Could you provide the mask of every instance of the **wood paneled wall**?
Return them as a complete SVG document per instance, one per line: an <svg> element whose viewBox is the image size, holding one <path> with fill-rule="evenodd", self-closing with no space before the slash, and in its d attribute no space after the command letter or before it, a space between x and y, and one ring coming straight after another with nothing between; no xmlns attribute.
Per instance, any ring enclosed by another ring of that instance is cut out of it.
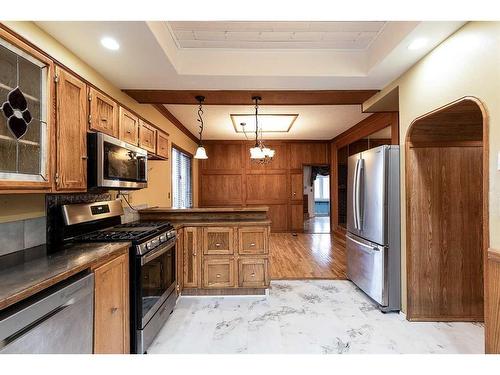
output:
<svg viewBox="0 0 500 375"><path fill-rule="evenodd" d="M295 231L299 232L303 230L303 165L329 165L329 141L270 141L265 143L277 151L271 163L263 165L250 161L249 150L253 143L245 141L206 141L205 146L209 159L200 161L199 176L199 205L203 207L226 206L254 206L261 205L270 206L269 215L272 221L272 230L278 232Z"/></svg>

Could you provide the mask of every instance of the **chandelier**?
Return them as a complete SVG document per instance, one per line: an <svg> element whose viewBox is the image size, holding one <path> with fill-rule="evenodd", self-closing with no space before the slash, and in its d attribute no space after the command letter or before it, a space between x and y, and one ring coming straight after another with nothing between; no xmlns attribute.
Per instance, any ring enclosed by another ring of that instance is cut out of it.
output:
<svg viewBox="0 0 500 375"><path fill-rule="evenodd" d="M203 147L202 140L202 134L204 127L204 125L202 116L203 114L203 110L202 105L206 97L202 96L197 96L195 97L199 104L198 113L198 117L197 121L200 123L199 128L200 126L199 135L199 140L198 147L194 156L195 159L208 159L205 148Z"/></svg>
<svg viewBox="0 0 500 375"><path fill-rule="evenodd" d="M258 115L258 102L263 99L259 96L253 96L252 99L255 103L255 143L254 147L250 148L250 159L261 164L265 164L269 163L274 158L275 150L265 146L262 137L262 127L260 130L260 140L259 138Z"/></svg>

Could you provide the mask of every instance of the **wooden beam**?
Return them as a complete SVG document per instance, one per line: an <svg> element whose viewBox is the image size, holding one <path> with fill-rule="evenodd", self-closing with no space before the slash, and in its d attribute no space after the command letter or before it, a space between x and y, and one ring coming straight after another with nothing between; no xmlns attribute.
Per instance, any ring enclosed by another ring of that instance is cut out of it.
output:
<svg viewBox="0 0 500 375"><path fill-rule="evenodd" d="M175 126L180 130L187 136L196 143L198 143L198 138L194 135L175 117L164 105L158 104L153 104L153 108L154 107Z"/></svg>
<svg viewBox="0 0 500 375"><path fill-rule="evenodd" d="M205 105L243 105L252 104L252 96L258 95L262 97L262 104L267 105L360 105L366 100L378 92L378 90L141 90L127 89L123 91L140 103L147 104L198 104L195 96L200 95L205 96Z"/></svg>

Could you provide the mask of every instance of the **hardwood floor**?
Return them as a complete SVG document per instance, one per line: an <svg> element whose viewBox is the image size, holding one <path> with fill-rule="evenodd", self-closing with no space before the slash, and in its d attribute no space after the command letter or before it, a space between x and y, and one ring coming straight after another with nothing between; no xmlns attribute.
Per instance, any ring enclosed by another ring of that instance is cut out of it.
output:
<svg viewBox="0 0 500 375"><path fill-rule="evenodd" d="M270 272L272 280L295 279L346 279L346 274L345 239L337 235L323 234L308 234L300 233L294 236L290 233L272 233L270 243Z"/></svg>
<svg viewBox="0 0 500 375"><path fill-rule="evenodd" d="M304 233L330 233L330 217L328 216L317 216L315 217L314 217L304 221Z"/></svg>

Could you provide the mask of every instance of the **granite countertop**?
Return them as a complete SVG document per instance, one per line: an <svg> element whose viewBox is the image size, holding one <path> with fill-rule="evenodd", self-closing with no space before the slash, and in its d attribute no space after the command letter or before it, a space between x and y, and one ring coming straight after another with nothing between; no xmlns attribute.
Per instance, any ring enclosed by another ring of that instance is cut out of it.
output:
<svg viewBox="0 0 500 375"><path fill-rule="evenodd" d="M69 277L87 269L94 268L123 253L127 253L130 245L127 241L116 243L93 243L71 244L67 245L58 252L47 255L43 248L37 250L40 255L19 264L0 268L0 310L31 296Z"/></svg>
<svg viewBox="0 0 500 375"><path fill-rule="evenodd" d="M174 213L234 213L243 212L241 213L250 212L268 212L269 207L265 206L259 206L257 207L215 207L211 208L207 207L192 208L182 209L175 209L167 207L153 207L145 209L139 210L139 212L151 212Z"/></svg>
<svg viewBox="0 0 500 375"><path fill-rule="evenodd" d="M176 230L188 226L225 226L236 226L240 225L257 226L264 226L271 225L271 221L267 219L266 220L244 219L239 220L223 219L217 220L211 219L209 222L205 219L198 219L200 220L192 219L187 219L175 220L169 220Z"/></svg>

